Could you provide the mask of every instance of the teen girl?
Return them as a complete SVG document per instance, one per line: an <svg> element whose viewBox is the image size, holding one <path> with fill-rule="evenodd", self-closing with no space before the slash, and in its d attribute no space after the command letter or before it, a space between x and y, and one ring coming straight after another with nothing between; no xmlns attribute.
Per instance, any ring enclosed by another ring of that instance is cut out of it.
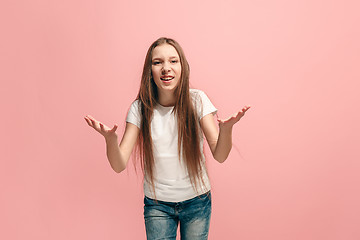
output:
<svg viewBox="0 0 360 240"><path fill-rule="evenodd" d="M232 127L245 113L251 107L247 106L226 120L217 119L219 128L215 124L213 117L217 110L203 91L189 88L189 66L182 49L175 40L167 38L159 38L150 47L146 55L140 87L137 98L131 105L126 118L126 126L122 139L118 146L117 124L112 129L88 115L84 118L88 124L105 137L107 150L107 156L113 170L118 173L122 172L126 167L134 146L137 146L142 168L144 173L144 215L147 239L176 239L177 227L179 222L181 239L196 240L208 239L208 235L211 212L211 201L210 184L206 168L203 150L203 133L214 157L220 163L224 162L227 158L232 146Z"/></svg>

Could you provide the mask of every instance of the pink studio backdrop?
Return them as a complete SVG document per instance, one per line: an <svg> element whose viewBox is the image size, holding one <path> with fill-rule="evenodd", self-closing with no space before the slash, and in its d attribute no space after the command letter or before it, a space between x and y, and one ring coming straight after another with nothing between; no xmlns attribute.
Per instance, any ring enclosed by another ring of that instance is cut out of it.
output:
<svg viewBox="0 0 360 240"><path fill-rule="evenodd" d="M124 173L116 174L111 168L106 158L104 138L88 126L83 118L88 113L108 125L119 124L118 132L121 136L128 107L136 96L146 51L152 42L162 36L172 37L182 45L190 63L192 87L204 90L219 110L219 117L225 118L249 103L252 107L234 129L234 148L225 164L219 164L211 157L206 147L213 194L213 209L209 239L280 240L360 240L360 211L359 142L360 18L358 1L285 0L263 1L112 1L108 0L22 1L3 0L0 4L0 50L1 158L0 239L75 239L145 239L141 170L137 176L131 163Z"/></svg>

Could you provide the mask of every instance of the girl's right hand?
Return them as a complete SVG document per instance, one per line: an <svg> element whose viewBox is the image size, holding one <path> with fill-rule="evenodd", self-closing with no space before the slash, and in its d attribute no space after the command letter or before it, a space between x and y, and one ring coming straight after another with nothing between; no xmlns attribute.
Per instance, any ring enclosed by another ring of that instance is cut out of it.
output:
<svg viewBox="0 0 360 240"><path fill-rule="evenodd" d="M93 118L92 116L88 115L84 117L84 118L88 124L88 125L92 127L98 132L105 137L105 139L117 138L116 130L118 126L115 124L113 128L111 129L102 123Z"/></svg>

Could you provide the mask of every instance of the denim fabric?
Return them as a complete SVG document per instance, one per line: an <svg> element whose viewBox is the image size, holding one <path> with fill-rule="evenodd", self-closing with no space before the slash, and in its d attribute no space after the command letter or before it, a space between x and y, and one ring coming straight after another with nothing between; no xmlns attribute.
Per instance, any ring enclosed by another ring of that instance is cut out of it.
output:
<svg viewBox="0 0 360 240"><path fill-rule="evenodd" d="M211 213L211 192L203 194L191 199L180 202L174 202L156 201L145 196L144 199L144 215L147 239L150 240L175 240L176 238L178 224L180 223L180 230L181 240L203 240L208 239L208 235Z"/></svg>

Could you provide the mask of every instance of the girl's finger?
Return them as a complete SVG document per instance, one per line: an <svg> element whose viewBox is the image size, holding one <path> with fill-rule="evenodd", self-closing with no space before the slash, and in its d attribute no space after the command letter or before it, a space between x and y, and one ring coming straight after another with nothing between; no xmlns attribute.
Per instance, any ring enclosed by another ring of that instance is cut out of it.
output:
<svg viewBox="0 0 360 240"><path fill-rule="evenodd" d="M99 122L101 130L104 131L104 127L102 123Z"/></svg>
<svg viewBox="0 0 360 240"><path fill-rule="evenodd" d="M92 125L90 124L90 120L85 117L86 118L84 118L88 125Z"/></svg>
<svg viewBox="0 0 360 240"><path fill-rule="evenodd" d="M89 126L94 127L94 121L91 119L87 118L87 123L88 121Z"/></svg>
<svg viewBox="0 0 360 240"><path fill-rule="evenodd" d="M247 107L247 106L243 108L242 111L242 112L246 112L250 107Z"/></svg>
<svg viewBox="0 0 360 240"><path fill-rule="evenodd" d="M92 116L88 115L89 118L93 124L100 122L98 121L94 118Z"/></svg>
<svg viewBox="0 0 360 240"><path fill-rule="evenodd" d="M90 118L89 117L90 122L94 125L95 124L95 120Z"/></svg>
<svg viewBox="0 0 360 240"><path fill-rule="evenodd" d="M115 124L113 128L112 127L111 132L115 132L118 126Z"/></svg>

